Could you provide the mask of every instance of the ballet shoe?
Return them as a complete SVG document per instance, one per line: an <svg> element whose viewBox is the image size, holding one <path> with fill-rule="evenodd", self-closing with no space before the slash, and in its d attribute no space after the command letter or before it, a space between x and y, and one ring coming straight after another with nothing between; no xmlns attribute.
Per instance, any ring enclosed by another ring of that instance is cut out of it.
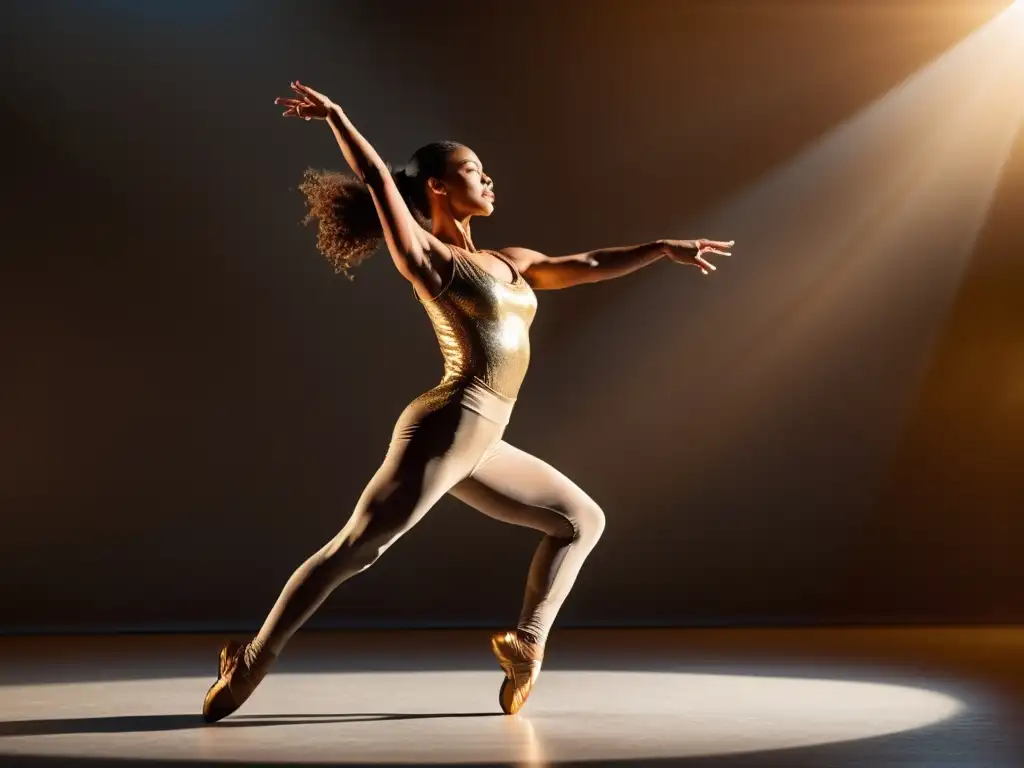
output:
<svg viewBox="0 0 1024 768"><path fill-rule="evenodd" d="M499 701L502 711L509 716L519 712L525 704L540 673L543 655L543 647L524 641L516 631L494 634L491 639L492 650L506 675L499 691Z"/></svg>
<svg viewBox="0 0 1024 768"><path fill-rule="evenodd" d="M236 641L230 641L221 648L218 661L218 679L209 689L204 699L202 711L204 720L210 724L226 717L238 709L250 695L266 674L276 657L268 653L261 654L260 664L252 668L248 668L243 657L247 646Z"/></svg>

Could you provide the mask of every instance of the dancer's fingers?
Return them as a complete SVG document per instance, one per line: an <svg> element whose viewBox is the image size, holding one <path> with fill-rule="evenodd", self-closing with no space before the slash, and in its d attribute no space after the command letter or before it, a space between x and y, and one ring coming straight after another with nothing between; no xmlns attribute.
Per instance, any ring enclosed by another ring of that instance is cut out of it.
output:
<svg viewBox="0 0 1024 768"><path fill-rule="evenodd" d="M715 271L716 267L706 260L698 256L696 259L697 264L702 268L702 272L704 269Z"/></svg>
<svg viewBox="0 0 1024 768"><path fill-rule="evenodd" d="M292 89L309 100L314 103L322 103L326 101L326 97L313 89L303 85L297 81L294 81L291 85Z"/></svg>
<svg viewBox="0 0 1024 768"><path fill-rule="evenodd" d="M283 97L277 97L275 100L275 104L277 104L288 107L292 108L304 102L298 99Z"/></svg>
<svg viewBox="0 0 1024 768"><path fill-rule="evenodd" d="M302 106L301 104L296 107L290 107L283 112L282 115L288 117L295 117L307 120L307 121L312 119L309 115L303 114Z"/></svg>
<svg viewBox="0 0 1024 768"><path fill-rule="evenodd" d="M304 92L308 93L315 96L322 96L322 94L319 94L315 89L296 80L292 83Z"/></svg>
<svg viewBox="0 0 1024 768"><path fill-rule="evenodd" d="M296 90L296 92L301 98L294 100L297 105L311 107L320 105L320 103L300 91Z"/></svg>
<svg viewBox="0 0 1024 768"><path fill-rule="evenodd" d="M732 256L731 252L719 250L712 248L704 248L706 249L701 249L701 253L706 254L714 254L726 256Z"/></svg>

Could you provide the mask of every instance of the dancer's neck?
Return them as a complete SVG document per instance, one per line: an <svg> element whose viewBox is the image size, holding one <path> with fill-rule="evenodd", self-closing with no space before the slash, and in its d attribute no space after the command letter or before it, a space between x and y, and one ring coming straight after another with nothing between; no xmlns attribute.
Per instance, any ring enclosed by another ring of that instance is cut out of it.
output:
<svg viewBox="0 0 1024 768"><path fill-rule="evenodd" d="M436 221L432 233L443 242L463 248L472 252L476 251L472 238L470 226L470 220L468 216L463 222L450 217L445 217Z"/></svg>

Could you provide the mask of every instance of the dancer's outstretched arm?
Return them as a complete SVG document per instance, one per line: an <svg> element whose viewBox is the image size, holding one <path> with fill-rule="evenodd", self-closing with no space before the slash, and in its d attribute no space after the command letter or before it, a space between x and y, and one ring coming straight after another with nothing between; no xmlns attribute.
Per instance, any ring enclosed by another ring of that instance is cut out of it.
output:
<svg viewBox="0 0 1024 768"><path fill-rule="evenodd" d="M440 289L442 280L433 267L437 258L448 258L448 251L434 235L420 226L410 211L385 163L373 147L358 131L340 107L323 94L296 81L289 84L299 98L278 98L274 102L286 107L285 116L324 120L330 125L348 165L356 175L369 189L383 227L385 239L396 267L411 282L421 281L432 293Z"/></svg>
<svg viewBox="0 0 1024 768"><path fill-rule="evenodd" d="M527 248L511 247L501 249L501 253L513 260L526 281L536 290L553 290L620 277L665 257L677 263L699 267L704 275L717 268L702 257L707 254L732 255L721 249L733 246L735 241L697 240L660 240L639 245L600 249L566 256L551 257Z"/></svg>

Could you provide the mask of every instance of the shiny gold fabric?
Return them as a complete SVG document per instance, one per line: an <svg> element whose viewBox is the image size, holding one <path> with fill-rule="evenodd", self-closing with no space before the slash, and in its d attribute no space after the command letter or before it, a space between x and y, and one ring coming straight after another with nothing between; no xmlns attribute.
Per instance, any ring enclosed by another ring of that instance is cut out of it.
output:
<svg viewBox="0 0 1024 768"><path fill-rule="evenodd" d="M476 263L469 252L457 246L450 246L453 257L453 273L450 281L437 296L427 301L417 298L424 307L433 325L444 360L444 372L441 382L423 397L433 396L443 400L447 393L474 379L505 398L516 399L530 361L529 329L537 309L536 295L512 262L498 253L490 252L507 263L515 275L511 282L495 276Z"/></svg>

